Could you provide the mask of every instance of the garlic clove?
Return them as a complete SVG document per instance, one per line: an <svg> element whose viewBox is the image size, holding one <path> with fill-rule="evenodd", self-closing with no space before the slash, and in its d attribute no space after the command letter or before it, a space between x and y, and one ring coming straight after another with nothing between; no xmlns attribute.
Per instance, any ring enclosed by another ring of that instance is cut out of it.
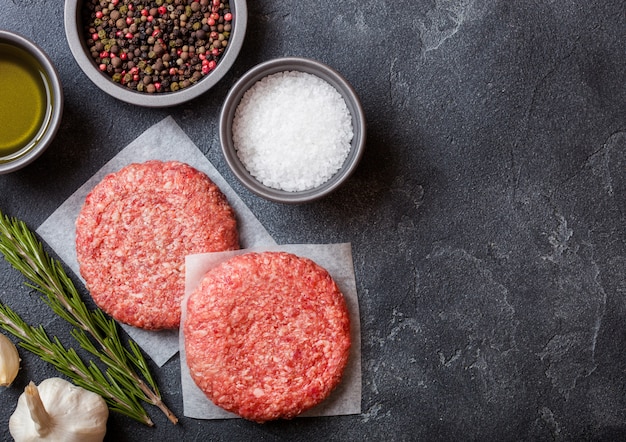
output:
<svg viewBox="0 0 626 442"><path fill-rule="evenodd" d="M18 373L20 366L20 357L17 348L9 338L3 334L0 334L0 387L6 387L11 385Z"/></svg>

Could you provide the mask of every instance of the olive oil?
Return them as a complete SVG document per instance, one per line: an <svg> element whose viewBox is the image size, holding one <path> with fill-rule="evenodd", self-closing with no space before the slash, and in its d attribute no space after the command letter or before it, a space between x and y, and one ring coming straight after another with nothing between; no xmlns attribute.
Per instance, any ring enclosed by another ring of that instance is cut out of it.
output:
<svg viewBox="0 0 626 442"><path fill-rule="evenodd" d="M26 153L36 145L45 132L52 115L52 101L51 92L45 72L36 59L30 54L21 48L0 42L0 162L9 161Z"/></svg>

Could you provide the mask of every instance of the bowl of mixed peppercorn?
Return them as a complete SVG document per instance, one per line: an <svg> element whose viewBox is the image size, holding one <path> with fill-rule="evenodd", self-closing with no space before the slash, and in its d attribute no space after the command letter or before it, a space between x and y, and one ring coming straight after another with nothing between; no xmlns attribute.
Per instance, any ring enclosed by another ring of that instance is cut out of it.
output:
<svg viewBox="0 0 626 442"><path fill-rule="evenodd" d="M197 97L210 89L221 80L232 66L242 46L247 26L247 6L245 0L65 0L65 32L72 53L80 68L95 85L108 94L127 103L148 107L166 107L181 104Z"/></svg>

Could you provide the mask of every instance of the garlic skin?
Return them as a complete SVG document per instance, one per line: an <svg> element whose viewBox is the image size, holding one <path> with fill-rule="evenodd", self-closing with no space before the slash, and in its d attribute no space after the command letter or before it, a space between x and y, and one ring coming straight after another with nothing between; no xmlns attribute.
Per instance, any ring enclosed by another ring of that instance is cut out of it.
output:
<svg viewBox="0 0 626 442"><path fill-rule="evenodd" d="M75 442L100 442L104 439L109 411L105 401L101 396L60 378L50 378L43 381L37 386L31 381L19 398L16 409L9 419L9 432L16 442L54 441Z"/></svg>
<svg viewBox="0 0 626 442"><path fill-rule="evenodd" d="M9 338L3 334L0 334L0 387L7 387L11 385L18 373L20 366L20 357L17 348Z"/></svg>

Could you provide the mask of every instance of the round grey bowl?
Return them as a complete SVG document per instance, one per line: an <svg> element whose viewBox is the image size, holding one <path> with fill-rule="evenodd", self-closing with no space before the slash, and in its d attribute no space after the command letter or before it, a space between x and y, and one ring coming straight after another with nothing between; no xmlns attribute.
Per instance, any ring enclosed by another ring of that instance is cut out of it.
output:
<svg viewBox="0 0 626 442"><path fill-rule="evenodd" d="M231 89L226 98L221 111L219 132L222 150L228 165L234 174L245 187L254 193L270 201L291 204L305 203L317 200L333 192L345 182L355 170L364 152L366 136L366 121L360 99L353 88L342 75L332 68L320 62L308 58L289 57L270 60L255 66L243 75ZM232 126L237 108L244 94L258 81L269 75L288 71L296 71L312 74L326 81L341 94L351 115L353 130L353 136L349 153L341 169L337 172L326 182L312 189L301 191L286 191L266 186L251 175L239 158L233 141Z"/></svg>
<svg viewBox="0 0 626 442"><path fill-rule="evenodd" d="M0 157L0 175L20 169L34 161L47 149L54 138L61 123L63 110L64 99L62 87L58 74L48 55L37 45L28 39L16 33L0 30L0 50L5 45L30 54L34 65L42 77L45 90L45 108L41 126L36 135L31 139L18 151L5 157Z"/></svg>
<svg viewBox="0 0 626 442"><path fill-rule="evenodd" d="M192 86L174 92L158 93L151 94L134 91L118 84L99 70L95 63L90 56L83 34L81 14L84 0L65 0L64 19L66 37L72 53L80 68L95 85L103 91L117 99L135 105L154 108L175 106L196 98L206 92L218 83L230 69L235 61L242 47L247 27L247 4L245 0L230 0L229 4L233 14L233 25L226 50L221 56L215 69Z"/></svg>

